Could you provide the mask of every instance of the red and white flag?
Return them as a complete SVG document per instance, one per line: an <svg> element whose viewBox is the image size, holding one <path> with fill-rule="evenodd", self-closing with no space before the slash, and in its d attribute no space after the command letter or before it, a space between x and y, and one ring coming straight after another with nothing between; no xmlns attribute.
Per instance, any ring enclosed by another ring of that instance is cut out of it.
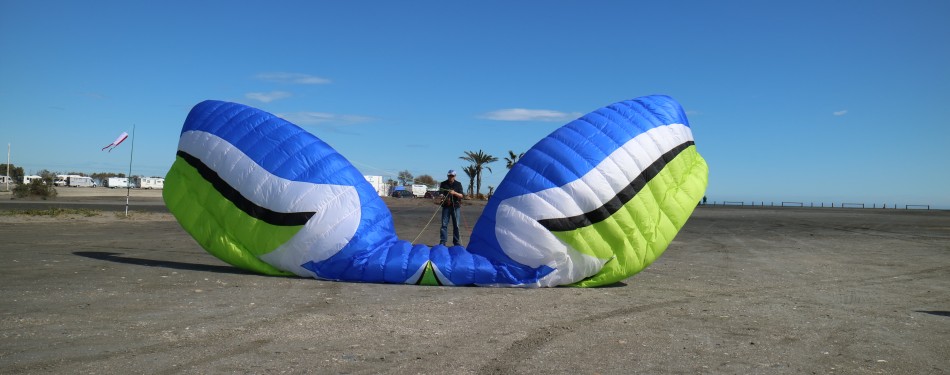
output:
<svg viewBox="0 0 950 375"><path fill-rule="evenodd" d="M102 148L102 150L110 149L109 150L109 152L120 144L128 137L128 133L124 132L122 133L121 133L119 137L117 137L115 141L114 141L110 144Z"/></svg>

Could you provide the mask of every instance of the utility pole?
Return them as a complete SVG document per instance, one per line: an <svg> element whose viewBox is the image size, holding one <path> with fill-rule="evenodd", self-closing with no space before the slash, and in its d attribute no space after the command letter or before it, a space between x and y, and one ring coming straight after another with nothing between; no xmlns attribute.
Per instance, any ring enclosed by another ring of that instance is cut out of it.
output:
<svg viewBox="0 0 950 375"><path fill-rule="evenodd" d="M9 185L11 176L10 175L10 151L11 145L12 144L8 143L8 154L6 172L7 179L6 180L6 190L9 191Z"/></svg>

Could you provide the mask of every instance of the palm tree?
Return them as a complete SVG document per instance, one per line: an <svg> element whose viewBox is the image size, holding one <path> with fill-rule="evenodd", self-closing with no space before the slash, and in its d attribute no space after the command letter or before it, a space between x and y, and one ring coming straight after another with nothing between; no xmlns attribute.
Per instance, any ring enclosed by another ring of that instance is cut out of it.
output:
<svg viewBox="0 0 950 375"><path fill-rule="evenodd" d="M478 172L474 164L461 169L469 176L469 180L468 195L473 197L473 189L476 177Z"/></svg>
<svg viewBox="0 0 950 375"><path fill-rule="evenodd" d="M492 172L491 168L485 165L499 160L498 158L484 152L480 149L477 153L470 151L465 151L466 156L460 157L460 159L471 162L477 171L476 178L476 196L480 194L480 191L482 170L486 169L490 172Z"/></svg>
<svg viewBox="0 0 950 375"><path fill-rule="evenodd" d="M516 155L513 151L509 150L508 152L510 156L505 158L506 162L506 167L507 169L511 169L517 161L521 159L524 155L524 153L521 153Z"/></svg>

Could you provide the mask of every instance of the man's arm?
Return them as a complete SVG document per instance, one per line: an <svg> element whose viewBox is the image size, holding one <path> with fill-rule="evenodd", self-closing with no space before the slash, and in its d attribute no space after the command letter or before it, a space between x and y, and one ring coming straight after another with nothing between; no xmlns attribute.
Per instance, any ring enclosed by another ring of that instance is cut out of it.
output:
<svg viewBox="0 0 950 375"><path fill-rule="evenodd" d="M446 194L460 199L464 199L464 195L462 191L461 184L457 181L455 181L455 184L449 184L445 182L440 183L440 190L445 192Z"/></svg>

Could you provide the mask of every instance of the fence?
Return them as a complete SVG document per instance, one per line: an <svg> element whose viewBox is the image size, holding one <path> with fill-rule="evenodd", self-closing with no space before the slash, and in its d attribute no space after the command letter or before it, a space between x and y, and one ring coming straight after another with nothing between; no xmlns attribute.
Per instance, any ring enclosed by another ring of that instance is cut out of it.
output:
<svg viewBox="0 0 950 375"><path fill-rule="evenodd" d="M809 202L807 206L804 202L782 201L777 205L773 202L757 201L751 201L748 205L752 207L809 207L813 208L818 207L865 209L900 209L899 204L883 204L878 208L876 203L872 203L870 208L864 203L845 202L837 204L833 202L826 206L825 202L819 202L817 206L814 202ZM742 201L723 201L721 202L714 201L707 203L700 203L700 206L747 206L746 202ZM908 210L931 210L931 205L927 204L905 204L903 209Z"/></svg>

